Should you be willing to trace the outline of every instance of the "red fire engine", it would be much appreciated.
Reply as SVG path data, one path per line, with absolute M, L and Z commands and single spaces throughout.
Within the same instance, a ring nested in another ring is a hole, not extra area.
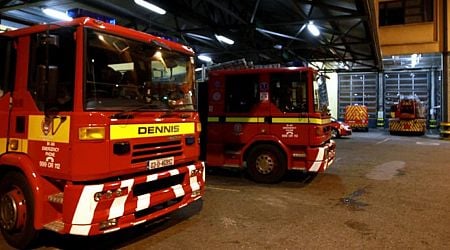
M 252 178 L 258 182 L 271 183 L 280 181 L 287 170 L 300 170 L 312 172 L 321 172 L 331 165 L 335 157 L 335 142 L 331 140 L 330 121 L 326 106 L 322 103 L 315 72 L 309 68 L 288 68 L 276 67 L 269 68 L 222 69 L 210 71 L 207 86 L 208 97 L 207 126 L 203 126 L 206 130 L 206 163 L 208 167 L 222 166 L 229 167 L 245 167 Z
M 405 96 L 401 95 L 398 102 L 391 107 L 391 116 L 392 116 L 389 120 L 389 132 L 393 135 L 397 134 L 420 135 L 424 135 L 426 131 L 426 127 L 425 110 L 421 102 L 417 96 Z
M 112 232 L 149 221 L 185 206 L 202 197 L 204 190 L 204 165 L 199 159 L 200 148 L 199 143 L 200 124 L 195 101 L 193 51 L 188 47 L 144 33 L 89 18 L 78 18 L 68 22 L 40 25 L 0 34 L 0 226 L 3 236 L 10 245 L 20 248 L 28 247 L 43 228 L 60 233 L 87 236 Z

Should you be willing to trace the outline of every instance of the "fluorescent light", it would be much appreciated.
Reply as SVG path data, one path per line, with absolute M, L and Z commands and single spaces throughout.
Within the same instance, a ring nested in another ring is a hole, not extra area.
M 4 31 L 14 30 L 18 28 L 16 28 L 0 24 L 0 33 Z
M 143 0 L 134 0 L 135 3 L 149 10 L 159 14 L 162 15 L 166 14 L 166 10 L 163 9 L 153 4 Z
M 195 38 L 199 38 L 200 39 L 212 41 L 213 39 L 209 37 L 193 33 L 185 33 L 185 35 Z
M 314 24 L 312 21 L 308 23 L 307 28 L 312 35 L 317 37 L 318 36 L 320 35 L 320 32 L 316 25 L 314 25 Z
M 200 55 L 199 54 L 198 59 L 206 62 L 211 62 L 212 60 L 212 58 L 208 56 L 204 55 Z
M 276 44 L 272 47 L 275 49 L 281 50 L 283 47 L 281 44 Z
M 63 12 L 48 8 L 41 8 L 42 12 L 51 17 L 55 19 L 66 21 L 71 21 L 73 20 L 72 17 L 68 16 L 65 12 Z
M 217 33 L 215 36 L 218 41 L 225 43 L 229 45 L 233 45 L 234 43 L 235 42 L 231 39 L 221 35 L 217 35 Z

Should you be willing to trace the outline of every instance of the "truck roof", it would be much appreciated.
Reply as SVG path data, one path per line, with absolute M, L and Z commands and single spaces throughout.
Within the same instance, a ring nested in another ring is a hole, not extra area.
M 49 29 L 56 29 L 62 27 L 71 27 L 82 26 L 104 31 L 104 32 L 122 36 L 145 42 L 150 42 L 154 41 L 159 43 L 165 45 L 171 49 L 190 55 L 194 55 L 194 51 L 190 47 L 159 37 L 143 32 L 121 26 L 107 23 L 99 20 L 88 17 L 81 17 L 73 19 L 72 21 L 66 21 L 54 22 L 46 24 L 40 24 L 28 27 L 10 31 L 7 31 L 3 33 L 0 33 L 0 36 L 17 37 L 45 31 Z
M 228 69 L 223 69 L 213 70 L 208 73 L 211 75 L 226 75 L 245 74 L 249 74 L 270 73 L 286 73 L 298 71 L 310 71 L 315 72 L 315 70 L 311 68 L 307 67 L 276 67 L 272 68 L 250 68 Z

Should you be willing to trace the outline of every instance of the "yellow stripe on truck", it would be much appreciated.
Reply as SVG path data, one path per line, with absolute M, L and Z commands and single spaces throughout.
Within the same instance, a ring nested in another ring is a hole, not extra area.
M 6 152 L 6 148 L 7 140 L 6 138 L 0 138 L 0 154 L 1 154 Z
M 247 123 L 251 123 L 264 122 L 264 117 L 226 117 L 225 120 L 225 122 L 230 122 Z
M 0 154 L 2 154 L 8 151 L 11 152 L 17 152 L 28 153 L 28 140 L 26 139 L 14 138 L 10 138 L 9 141 L 9 149 L 6 148 L 7 142 L 7 138 L 0 138 Z
M 272 123 L 294 123 L 313 124 L 317 124 L 319 125 L 326 124 L 330 123 L 330 119 L 312 118 L 272 118 Z
M 168 136 L 187 134 L 191 134 L 195 133 L 195 123 L 159 123 L 155 124 L 134 124 L 112 125 L 110 127 L 110 139 L 113 140 L 120 139 L 143 138 L 151 137 Z
M 219 122 L 219 117 L 208 117 L 207 120 L 209 122 Z

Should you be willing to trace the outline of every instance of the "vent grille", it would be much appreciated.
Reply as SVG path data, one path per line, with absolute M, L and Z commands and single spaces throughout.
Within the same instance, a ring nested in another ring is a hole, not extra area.
M 146 162 L 150 160 L 167 157 L 174 157 L 183 155 L 182 144 L 182 140 L 175 140 L 171 141 L 157 142 L 151 143 L 137 144 L 133 146 L 132 158 L 131 162 L 132 164 Z

